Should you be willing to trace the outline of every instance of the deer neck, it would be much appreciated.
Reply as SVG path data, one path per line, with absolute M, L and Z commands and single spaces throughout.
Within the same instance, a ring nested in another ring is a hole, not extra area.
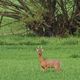
M 40 63 L 44 61 L 44 59 L 42 55 L 38 55 Z

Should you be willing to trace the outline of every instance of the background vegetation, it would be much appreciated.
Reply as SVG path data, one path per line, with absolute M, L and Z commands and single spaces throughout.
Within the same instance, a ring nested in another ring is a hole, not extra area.
M 80 0 L 0 0 L 0 80 L 80 80 L 80 48 L 79 50 L 80 44 L 80 37 L 79 39 L 80 33 Z M 43 54 L 43 58 L 58 59 L 61 63 L 61 65 L 62 71 L 58 72 L 52 69 L 48 69 L 46 72 L 42 72 L 39 64 L 38 57 L 36 50 L 37 47 L 42 45 L 43 49 L 44 49 Z M 63 37 L 65 38 L 60 38 Z
M 55 0 L 34 0 L 36 1 L 32 0 L 15 0 L 17 1 L 9 0 L 0 0 L 0 9 L 1 7 L 0 11 L 1 19 L 0 23 L 4 22 L 4 17 L 6 17 L 4 16 L 9 17 L 17 21 L 13 21 L 13 25 L 16 22 L 24 24 L 25 30 L 26 31 L 30 31 L 34 33 L 32 34 L 36 34 L 42 36 L 57 36 L 57 35 L 62 37 L 66 35 L 70 35 L 79 34 L 80 30 L 79 28 L 80 26 L 80 1 L 78 0 L 59 0 L 61 1 Z M 0 25 L 3 26 L 5 25 Z

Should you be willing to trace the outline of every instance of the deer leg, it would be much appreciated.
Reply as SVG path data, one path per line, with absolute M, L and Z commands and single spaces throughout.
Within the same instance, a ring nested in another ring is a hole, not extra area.
M 45 67 L 41 66 L 43 72 L 47 70 L 47 67 Z

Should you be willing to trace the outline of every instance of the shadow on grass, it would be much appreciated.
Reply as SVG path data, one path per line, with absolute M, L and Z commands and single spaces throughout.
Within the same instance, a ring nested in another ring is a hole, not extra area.
M 76 54 L 72 54 L 71 56 L 70 54 L 70 58 L 80 58 L 80 55 Z

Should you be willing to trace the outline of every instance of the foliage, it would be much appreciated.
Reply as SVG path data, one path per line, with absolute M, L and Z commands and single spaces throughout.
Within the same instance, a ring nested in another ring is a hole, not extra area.
M 62 36 L 70 34 L 74 34 L 80 25 L 79 19 L 80 15 L 80 11 L 79 8 L 80 8 L 79 4 L 79 0 L 74 1 L 72 0 L 59 0 L 61 1 L 55 0 L 43 0 L 45 1 L 41 0 L 15 0 L 17 1 L 9 0 L 0 0 L 0 9 L 1 7 L 0 11 L 1 19 L 0 25 L 1 24 L 4 16 L 16 19 L 19 21 L 23 22 L 26 28 L 27 29 L 31 30 L 35 33 L 41 36 L 58 36 L 56 35 Z

